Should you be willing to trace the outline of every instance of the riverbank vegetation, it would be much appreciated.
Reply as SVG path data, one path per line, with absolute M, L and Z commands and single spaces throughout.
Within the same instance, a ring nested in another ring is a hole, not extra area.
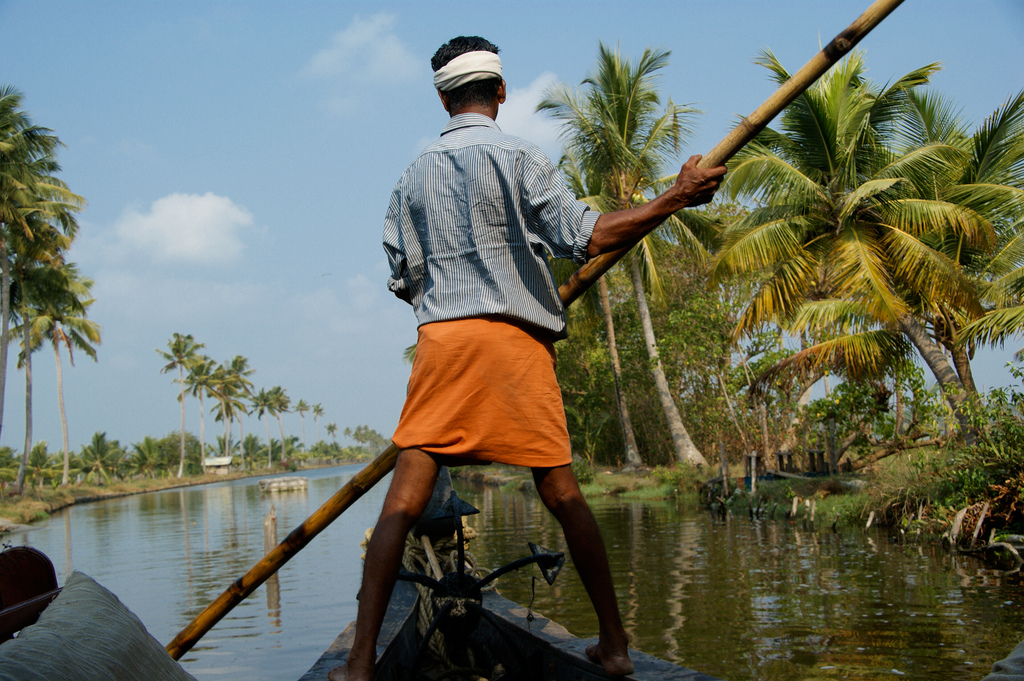
M 702 474 L 678 473 L 681 485 L 690 489 L 728 469 L 737 474 L 832 472 L 835 482 L 792 480 L 761 485 L 753 507 L 811 498 L 832 515 L 902 527 L 911 524 L 943 533 L 960 517 L 964 525 L 983 524 L 983 532 L 1024 530 L 1024 481 L 1019 464 L 1022 394 L 1016 387 L 979 392 L 971 369 L 978 350 L 1016 338 L 1024 326 L 1021 294 L 1024 215 L 1024 92 L 1013 95 L 977 127 L 961 119 L 955 102 L 927 87 L 938 66 L 928 64 L 882 86 L 866 78 L 866 55 L 855 51 L 797 100 L 731 162 L 721 203 L 679 215 L 679 221 L 649 237 L 570 311 L 570 340 L 558 345 L 558 372 L 581 477 L 592 467 L 678 469 L 698 463 Z M 669 162 L 686 142 L 691 112 L 661 101 L 655 82 L 669 55 L 648 51 L 635 63 L 602 46 L 594 73 L 577 89 L 558 85 L 541 106 L 562 121 L 567 152 L 561 166 L 583 200 L 601 210 L 626 208 L 646 201 L 674 176 Z M 769 51 L 758 60 L 778 83 L 790 75 Z M 686 436 L 663 405 L 663 375 Z M 854 490 L 840 484 L 844 476 L 860 478 Z
M 71 485 L 62 485 L 62 456 L 49 451 L 46 442 L 37 442 L 30 455 L 25 490 L 20 494 L 11 488 L 21 457 L 8 447 L 0 447 L 0 520 L 10 524 L 25 524 L 44 519 L 52 512 L 75 503 L 144 492 L 230 480 L 242 477 L 261 476 L 323 466 L 369 461 L 379 453 L 384 438 L 365 426 L 358 426 L 359 439 L 355 445 L 342 446 L 335 442 L 318 441 L 307 449 L 294 436 L 288 444 L 289 458 L 280 458 L 281 441 L 271 440 L 272 453 L 253 435 L 246 436 L 229 466 L 217 472 L 203 470 L 200 441 L 193 434 L 186 433 L 185 475 L 178 477 L 180 434 L 173 433 L 163 438 L 147 437 L 127 448 L 104 433 L 96 433 L 88 444 L 70 456 Z M 243 465 L 243 458 L 247 453 L 249 462 Z

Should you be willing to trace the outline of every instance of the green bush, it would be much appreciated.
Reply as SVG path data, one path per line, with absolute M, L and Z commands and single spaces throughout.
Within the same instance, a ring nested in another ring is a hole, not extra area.
M 690 465 L 674 465 L 676 466 L 664 467 L 660 466 L 652 469 L 652 476 L 660 483 L 676 490 L 681 493 L 689 493 L 698 491 L 704 483 L 705 475 L 700 468 Z
M 581 458 L 574 458 L 571 464 L 571 468 L 577 480 L 580 485 L 586 485 L 592 483 L 595 478 L 595 472 L 594 468 L 590 462 Z

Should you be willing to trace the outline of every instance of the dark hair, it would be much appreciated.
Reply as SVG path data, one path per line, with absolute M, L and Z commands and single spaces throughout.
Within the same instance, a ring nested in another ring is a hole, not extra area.
M 449 106 L 451 110 L 456 111 L 473 104 L 485 105 L 491 103 L 496 96 L 501 82 L 501 78 L 493 78 L 465 84 L 446 93 L 449 99 Z M 485 39 L 477 36 L 458 36 L 450 40 L 439 48 L 431 59 L 431 68 L 436 72 L 455 58 L 465 53 L 477 51 L 487 51 L 498 54 L 499 48 Z

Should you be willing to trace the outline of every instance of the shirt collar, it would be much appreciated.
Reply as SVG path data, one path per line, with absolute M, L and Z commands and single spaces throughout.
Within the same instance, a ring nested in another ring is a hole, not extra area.
M 451 131 L 461 128 L 479 126 L 489 127 L 499 131 L 500 129 L 495 121 L 486 115 L 477 113 L 464 113 L 452 117 L 441 133 L 442 136 Z

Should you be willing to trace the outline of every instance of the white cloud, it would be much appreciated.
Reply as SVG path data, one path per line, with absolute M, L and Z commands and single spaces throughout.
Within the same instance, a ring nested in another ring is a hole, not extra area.
M 562 148 L 559 138 L 559 127 L 557 122 L 549 116 L 536 112 L 536 107 L 544 97 L 545 90 L 557 82 L 557 76 L 549 72 L 544 72 L 525 88 L 512 88 L 508 90 L 506 102 L 500 107 L 497 121 L 502 131 L 530 141 L 536 144 L 556 163 L 561 158 Z
M 208 265 L 233 261 L 239 256 L 244 245 L 240 237 L 241 230 L 253 224 L 253 217 L 246 209 L 234 203 L 228 198 L 208 193 L 201 195 L 174 193 L 154 201 L 148 212 L 142 213 L 132 208 L 126 209 L 115 225 L 115 231 L 122 244 L 147 254 L 156 262 L 183 262 Z
M 348 26 L 335 34 L 329 46 L 316 53 L 305 67 L 304 72 L 308 76 L 322 78 L 340 78 L 361 83 L 389 83 L 404 82 L 416 76 L 423 67 L 392 30 L 395 22 L 395 15 L 379 13 L 366 18 L 356 15 Z

